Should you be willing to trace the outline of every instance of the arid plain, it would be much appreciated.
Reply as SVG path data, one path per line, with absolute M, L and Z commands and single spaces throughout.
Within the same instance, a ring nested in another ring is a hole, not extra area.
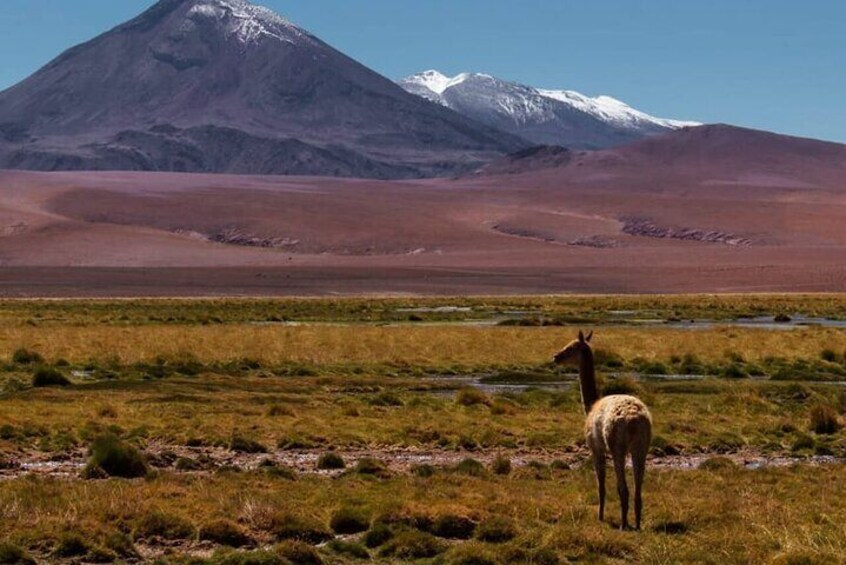
M 6 296 L 181 295 L 472 294 L 584 292 L 705 292 L 838 291 L 846 287 L 846 152 L 842 146 L 722 126 L 682 130 L 620 149 L 595 152 L 538 151 L 504 159 L 476 173 L 450 179 L 400 181 L 114 172 L 54 173 L 0 172 L 0 290 Z

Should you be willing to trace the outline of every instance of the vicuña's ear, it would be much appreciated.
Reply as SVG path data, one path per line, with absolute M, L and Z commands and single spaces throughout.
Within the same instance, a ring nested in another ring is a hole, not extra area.
M 593 336 L 594 331 L 591 331 L 585 339 L 586 342 L 590 342 Z
M 585 337 L 582 331 L 580 329 L 578 336 L 579 341 L 581 342 L 585 342 Z

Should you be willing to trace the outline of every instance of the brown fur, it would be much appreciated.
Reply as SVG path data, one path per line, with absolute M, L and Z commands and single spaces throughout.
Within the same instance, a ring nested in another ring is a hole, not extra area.
M 600 502 L 599 519 L 604 520 L 606 460 L 609 452 L 613 461 L 621 504 L 621 529 L 628 528 L 629 491 L 625 475 L 626 457 L 631 454 L 635 488 L 634 498 L 636 528 L 640 529 L 642 517 L 642 486 L 652 433 L 652 420 L 650 412 L 644 403 L 635 397 L 626 395 L 616 395 L 600 398 L 596 384 L 592 351 L 589 344 L 592 333 L 586 338 L 580 331 L 578 339 L 571 343 L 554 357 L 554 363 L 578 363 L 580 371 L 580 387 L 586 413 L 585 436 L 593 457 L 595 471 L 597 478 Z

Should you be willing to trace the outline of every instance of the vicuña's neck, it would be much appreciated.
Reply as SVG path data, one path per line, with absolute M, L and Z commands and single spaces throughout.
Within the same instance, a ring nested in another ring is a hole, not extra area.
M 580 386 L 582 398 L 586 413 L 590 412 L 593 405 L 599 398 L 596 380 L 593 354 L 589 348 L 585 348 L 580 357 L 579 370 Z

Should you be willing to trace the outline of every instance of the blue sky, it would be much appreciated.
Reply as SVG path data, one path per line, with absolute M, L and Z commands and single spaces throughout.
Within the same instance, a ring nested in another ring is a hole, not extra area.
M 639 0 L 264 0 L 260 1 L 366 65 L 393 79 L 434 67 L 450 75 L 470 69 L 541 87 L 574 89 L 591 95 L 608 94 L 662 117 L 727 123 L 799 135 L 846 142 L 846 2 L 835 0 Z M 0 89 L 13 85 L 67 48 L 116 25 L 153 4 L 153 0 L 1 0 L 0 5 Z

